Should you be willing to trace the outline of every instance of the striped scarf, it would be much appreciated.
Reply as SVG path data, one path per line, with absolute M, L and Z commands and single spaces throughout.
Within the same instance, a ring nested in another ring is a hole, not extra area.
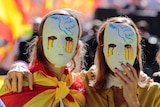
M 37 65 L 39 66 L 33 67 L 35 68 L 30 71 L 35 71 L 37 72 L 33 72 L 34 80 L 34 90 L 30 91 L 29 89 L 27 80 L 25 80 L 23 84 L 24 84 L 23 91 L 22 93 L 15 93 L 9 92 L 4 90 L 4 86 L 0 91 L 0 107 L 13 107 L 15 104 L 16 106 L 17 107 L 60 107 L 65 107 L 63 106 L 72 107 L 81 107 L 85 105 L 84 88 L 84 86 L 82 80 L 76 74 L 69 72 L 69 71 L 66 67 L 60 81 L 58 81 L 58 79 L 56 77 L 48 75 L 47 72 L 46 68 L 40 64 Z

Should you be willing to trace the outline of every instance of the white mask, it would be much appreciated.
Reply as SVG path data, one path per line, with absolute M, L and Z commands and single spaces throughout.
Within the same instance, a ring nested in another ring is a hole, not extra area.
M 66 65 L 72 58 L 74 56 L 78 41 L 79 30 L 79 26 L 76 20 L 76 19 L 71 16 L 63 15 L 52 15 L 47 18 L 43 26 L 42 39 L 44 53 L 49 62 L 55 65 L 55 67 L 61 67 Z
M 114 72 L 115 67 L 116 67 L 122 71 L 123 71 L 122 66 L 121 68 L 121 63 L 125 64 L 128 63 L 132 65 L 133 65 L 137 54 L 137 36 L 134 29 L 130 25 L 126 24 L 118 23 L 111 23 L 107 24 L 105 29 L 104 36 L 104 45 L 103 50 L 106 62 L 112 71 Z

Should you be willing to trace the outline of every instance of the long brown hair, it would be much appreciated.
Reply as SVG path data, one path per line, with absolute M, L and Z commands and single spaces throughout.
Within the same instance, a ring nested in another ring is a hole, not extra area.
M 105 59 L 103 51 L 103 45 L 104 33 L 105 27 L 108 23 L 112 22 L 119 23 L 125 23 L 131 25 L 134 29 L 136 33 L 138 41 L 137 48 L 137 57 L 136 57 L 133 67 L 136 69 L 138 76 L 142 67 L 141 60 L 141 47 L 140 45 L 141 37 L 139 33 L 138 29 L 135 24 L 130 18 L 124 17 L 114 17 L 112 18 L 111 18 L 104 22 L 100 28 L 97 35 L 97 40 L 98 44 L 96 53 L 95 62 L 97 68 L 96 83 L 94 84 L 94 88 L 97 90 L 104 89 L 107 84 L 107 82 L 108 76 L 111 71 L 105 60 Z

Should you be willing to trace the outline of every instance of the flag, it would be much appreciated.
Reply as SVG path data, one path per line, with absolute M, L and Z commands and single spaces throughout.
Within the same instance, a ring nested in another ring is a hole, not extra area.
M 31 29 L 31 24 L 30 26 L 29 20 L 27 14 L 23 11 L 22 7 L 21 2 L 20 0 L 0 0 L 0 30 L 1 28 L 0 33 L 0 37 L 4 38 L 7 41 L 11 43 L 15 43 L 13 42 L 25 33 L 24 32 L 30 29 Z
M 10 91 L 6 91 L 4 88 L 4 86 L 1 87 L 0 92 L 0 107 L 13 107 L 13 105 L 16 105 L 16 107 L 29 107 L 33 106 L 34 107 L 38 106 L 42 107 L 49 106 L 56 107 L 60 102 L 60 105 L 71 107 L 81 107 L 85 105 L 85 98 L 84 94 L 85 90 L 83 82 L 79 76 L 69 71 L 70 70 L 66 67 L 62 75 L 60 80 L 59 80 L 46 68 L 45 68 L 43 64 L 38 62 L 35 62 L 36 66 L 33 65 L 30 70 L 33 74 L 34 78 L 34 90 L 29 90 L 28 83 L 28 81 L 24 79 L 23 84 L 23 91 L 20 93 L 13 93 Z

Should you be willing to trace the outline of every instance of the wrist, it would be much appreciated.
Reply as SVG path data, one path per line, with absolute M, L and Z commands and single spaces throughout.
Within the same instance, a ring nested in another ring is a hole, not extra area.
M 133 101 L 127 105 L 129 105 L 129 107 L 141 107 L 141 106 L 138 100 L 137 101 Z
M 137 95 L 135 96 L 134 97 L 132 100 L 128 101 L 128 103 L 129 107 L 141 107 L 139 100 Z

